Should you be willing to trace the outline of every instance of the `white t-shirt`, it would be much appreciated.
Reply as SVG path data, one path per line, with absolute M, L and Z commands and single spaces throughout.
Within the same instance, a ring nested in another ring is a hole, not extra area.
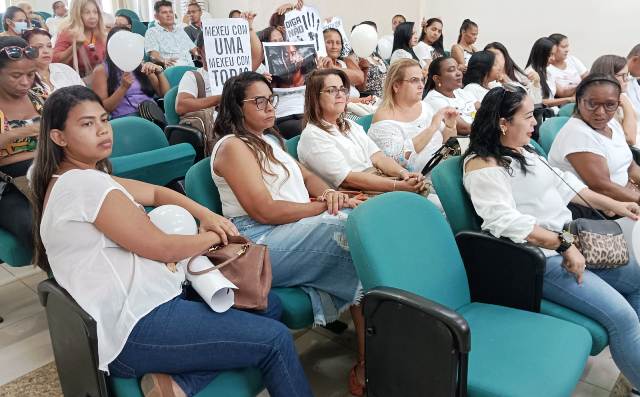
M 589 152 L 605 158 L 608 168 L 611 181 L 621 186 L 626 186 L 628 179 L 628 169 L 633 159 L 632 153 L 627 145 L 624 132 L 619 122 L 613 118 L 608 124 L 613 133 L 611 139 L 595 131 L 580 119 L 572 117 L 561 129 L 553 142 L 548 156 L 550 164 L 564 171 L 572 172 L 578 178 L 580 177 L 566 157 L 570 153 Z
M 433 58 L 433 54 L 434 50 L 433 46 L 429 45 L 422 41 L 420 41 L 417 45 L 413 47 L 413 50 L 416 55 L 419 59 L 425 61 L 434 59 Z
M 192 95 L 196 98 L 198 98 L 197 80 L 195 76 L 192 71 L 187 71 L 182 77 L 179 83 L 178 89 L 178 93 L 187 93 Z M 208 71 L 203 68 L 200 68 L 196 70 L 203 77 L 204 83 L 205 93 L 207 97 L 212 95 L 209 76 Z
M 628 82 L 627 89 L 626 95 L 627 94 L 635 110 L 637 118 L 640 123 L 640 83 L 635 78 Z
M 462 89 L 453 90 L 454 98 L 447 97 L 434 89 L 431 89 L 423 100 L 426 103 L 436 112 L 443 108 L 448 106 L 456 108 L 459 111 L 461 119 L 470 125 L 473 121 L 476 113 L 475 103 L 479 101 L 472 95 Z
M 60 63 L 52 63 L 49 65 L 50 77 L 51 83 L 54 85 L 52 92 L 57 89 L 69 86 L 78 85 L 85 86 L 84 82 L 76 71 L 68 65 Z
M 486 88 L 476 83 L 471 83 L 466 85 L 463 89 L 469 96 L 470 97 L 474 98 L 476 101 L 481 102 L 486 94 L 490 91 Z
M 566 60 L 566 67 L 564 70 L 552 65 L 547 65 L 547 73 L 549 77 L 549 80 L 553 80 L 558 87 L 576 86 L 580 83 L 582 74 L 583 74 L 588 70 L 581 61 L 572 55 L 569 55 Z
M 273 200 L 279 200 L 300 203 L 306 203 L 310 202 L 309 194 L 306 188 L 300 167 L 295 160 L 284 150 L 280 146 L 275 137 L 269 135 L 263 136 L 263 140 L 270 145 L 273 150 L 274 157 L 283 164 L 289 172 L 289 177 L 283 167 L 265 160 L 266 166 L 274 175 L 263 174 L 263 181 Z M 213 149 L 211 159 L 211 168 L 213 181 L 217 187 L 219 192 L 224 216 L 230 218 L 247 215 L 247 213 L 224 178 L 216 174 L 213 167 L 218 149 L 222 143 L 234 135 L 226 135 L 217 142 Z M 253 158 L 246 160 L 253 161 Z
M 96 228 L 94 224 L 104 200 L 111 191 L 119 190 L 135 203 L 132 196 L 108 174 L 95 170 L 70 170 L 60 176 L 52 189 L 42 217 L 40 233 L 53 273 L 57 281 L 96 322 L 97 326 L 99 365 L 99 370 L 108 371 L 108 366 L 120 353 L 131 331 L 138 321 L 155 308 L 180 294 L 185 276 L 181 265 L 174 274 L 162 263 L 139 256 L 119 246 Z
M 415 60 L 411 54 L 407 51 L 403 49 L 396 49 L 392 54 L 390 62 L 390 65 L 392 65 L 396 62 L 402 59 L 413 59 Z M 424 68 L 426 65 L 425 61 L 419 58 L 418 62 L 421 68 Z
M 371 157 L 380 150 L 374 142 L 369 138 L 360 125 L 350 120 L 346 120 L 350 127 L 350 131 L 344 134 L 333 127 L 329 133 L 314 125 L 309 123 L 302 132 L 298 147 L 298 155 L 301 162 L 303 164 L 323 179 L 334 188 L 339 187 L 343 182 L 350 172 L 361 172 L 373 166 Z

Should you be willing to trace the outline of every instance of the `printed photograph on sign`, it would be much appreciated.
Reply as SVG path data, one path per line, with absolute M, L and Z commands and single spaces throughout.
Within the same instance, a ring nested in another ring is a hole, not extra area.
M 279 43 L 264 43 L 265 58 L 267 67 L 269 72 L 272 76 L 272 83 L 274 88 L 291 88 L 305 86 L 305 77 L 317 67 L 315 46 L 313 42 L 281 42 Z

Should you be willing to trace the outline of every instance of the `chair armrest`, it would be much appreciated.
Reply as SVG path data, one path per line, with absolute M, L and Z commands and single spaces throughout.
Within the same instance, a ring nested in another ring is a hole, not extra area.
M 187 144 L 179 144 L 153 150 L 124 156 L 114 157 L 110 158 L 113 168 L 113 174 L 117 176 L 138 180 L 162 186 L 165 186 L 174 180 L 184 178 L 187 170 L 194 164 L 195 154 L 193 147 Z
M 456 239 L 467 273 L 472 300 L 477 302 L 488 303 L 536 312 L 540 312 L 540 302 L 542 298 L 542 290 L 543 278 L 546 265 L 546 259 L 540 248 L 525 244 L 518 244 L 506 239 L 497 238 L 487 233 L 465 231 L 457 234 Z
M 175 145 L 183 143 L 190 144 L 194 149 L 196 153 L 195 162 L 198 162 L 207 155 L 204 153 L 205 147 L 205 138 L 199 130 L 193 127 L 185 125 L 170 125 L 164 128 L 165 134 L 170 145 Z

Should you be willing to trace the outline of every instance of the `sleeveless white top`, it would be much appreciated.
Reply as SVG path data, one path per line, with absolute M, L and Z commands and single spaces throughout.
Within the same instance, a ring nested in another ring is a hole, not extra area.
M 310 200 L 299 165 L 286 151 L 281 148 L 275 137 L 266 134 L 262 137 L 273 149 L 274 157 L 283 164 L 289 172 L 289 177 L 283 167 L 265 159 L 265 168 L 270 170 L 274 175 L 263 174 L 263 180 L 266 187 L 270 193 L 273 200 L 279 200 L 300 203 L 309 203 Z M 224 216 L 230 218 L 248 215 L 244 208 L 242 207 L 234 193 L 224 178 L 217 175 L 214 170 L 214 164 L 217 152 L 221 144 L 228 138 L 235 135 L 228 135 L 221 138 L 216 144 L 213 149 L 210 164 L 213 181 L 217 187 L 219 192 L 222 205 L 222 211 Z M 253 162 L 253 158 L 245 160 Z

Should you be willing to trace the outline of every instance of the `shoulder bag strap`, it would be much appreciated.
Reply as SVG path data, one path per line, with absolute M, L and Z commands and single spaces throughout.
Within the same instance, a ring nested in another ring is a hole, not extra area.
M 72 48 L 73 66 L 74 68 L 77 73 L 80 74 L 79 66 L 78 62 L 77 51 L 77 45 L 75 39 L 74 40 L 72 36 L 73 43 L 72 41 Z
M 194 275 L 200 275 L 208 273 L 215 270 L 219 270 L 234 262 L 248 251 L 249 245 L 250 244 L 246 243 L 241 246 L 239 251 L 232 257 L 226 260 L 219 264 L 203 270 L 195 271 L 191 270 L 191 265 L 194 259 L 200 255 L 195 256 L 190 259 L 187 265 L 187 270 L 189 274 Z M 203 254 L 215 249 L 217 247 L 214 246 L 204 252 Z
M 191 71 L 194 75 L 196 80 L 198 93 L 198 99 L 204 98 L 206 97 L 205 86 L 205 82 L 203 77 L 199 71 L 197 70 Z

